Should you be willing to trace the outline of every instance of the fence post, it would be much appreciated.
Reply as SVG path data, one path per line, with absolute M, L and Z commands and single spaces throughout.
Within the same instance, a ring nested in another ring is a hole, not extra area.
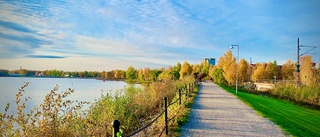
M 168 118 L 167 105 L 167 97 L 162 98 L 164 99 L 164 103 L 165 117 L 165 125 L 166 135 L 168 135 Z
M 179 93 L 179 105 L 181 105 L 181 89 L 178 89 Z
M 187 84 L 185 86 L 185 90 L 186 94 L 185 92 L 186 100 L 188 96 L 188 91 Z
M 194 82 L 190 85 L 192 85 L 192 93 L 194 90 Z
M 120 125 L 120 121 L 119 120 L 115 120 L 110 124 L 112 124 L 113 130 L 113 137 L 117 137 L 117 132 L 118 134 L 120 127 L 119 129 Z

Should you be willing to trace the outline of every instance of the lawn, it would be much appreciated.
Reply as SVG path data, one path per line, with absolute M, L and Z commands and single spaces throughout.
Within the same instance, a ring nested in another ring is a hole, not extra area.
M 260 114 L 265 117 L 271 120 L 276 124 L 280 126 L 286 132 L 291 135 L 295 136 L 312 137 L 320 137 L 320 110 L 316 110 L 296 105 L 292 103 L 266 96 L 257 95 L 244 92 L 240 92 L 236 95 L 234 90 L 224 86 L 220 86 L 225 90 L 234 94 L 240 99 L 250 106 Z

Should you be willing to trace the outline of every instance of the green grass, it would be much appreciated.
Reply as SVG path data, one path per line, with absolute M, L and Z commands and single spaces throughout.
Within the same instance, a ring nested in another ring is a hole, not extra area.
M 280 126 L 286 132 L 293 136 L 314 137 L 320 137 L 320 111 L 318 110 L 308 108 L 296 105 L 292 103 L 266 96 L 257 95 L 244 92 L 240 92 L 236 95 L 234 90 L 224 86 L 220 86 L 225 90 L 232 93 L 251 107 L 263 116 L 271 120 L 276 124 Z

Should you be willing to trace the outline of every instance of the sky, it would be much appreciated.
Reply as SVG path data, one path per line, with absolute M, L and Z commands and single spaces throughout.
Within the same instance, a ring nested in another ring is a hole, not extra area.
M 158 68 L 171 66 L 186 61 L 192 64 L 200 64 L 203 58 L 213 58 L 217 59 L 229 50 L 231 44 L 239 45 L 239 56 L 249 61 L 251 56 L 253 63 L 277 60 L 278 64 L 283 64 L 289 59 L 296 61 L 297 55 L 297 38 L 300 37 L 300 45 L 309 46 L 318 46 L 317 48 L 309 52 L 315 62 L 320 64 L 320 0 L 261 0 L 257 1 L 249 0 L 167 0 L 93 0 L 89 1 L 79 0 L 48 0 L 44 1 L 24 0 L 0 0 L 0 69 L 16 70 L 20 67 L 31 70 L 42 70 L 53 69 L 69 71 L 98 71 L 120 69 L 126 70 L 130 66 L 137 68 Z M 302 47 L 300 53 L 308 51 L 311 47 Z M 232 49 L 233 55 L 237 56 L 237 48 Z

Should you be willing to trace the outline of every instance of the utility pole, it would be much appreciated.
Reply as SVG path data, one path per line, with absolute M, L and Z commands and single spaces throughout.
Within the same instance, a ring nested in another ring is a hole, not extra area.
M 253 67 L 252 64 L 252 58 L 250 56 L 250 74 L 249 79 L 251 82 L 252 73 L 253 69 L 251 68 Z
M 296 70 L 297 74 L 296 72 L 297 76 L 297 81 L 296 83 L 298 87 L 300 84 L 300 65 L 301 67 L 300 62 L 300 57 L 306 54 L 311 54 L 313 53 L 308 53 L 311 51 L 315 49 L 316 47 L 317 46 L 312 46 L 300 45 L 299 42 L 299 37 L 297 40 L 297 61 Z M 301 55 L 300 53 L 301 47 L 305 47 L 310 49 L 308 50 L 307 51 L 302 53 Z
M 296 86 L 299 86 L 300 76 L 300 65 L 299 60 L 300 56 L 299 52 L 300 48 L 299 42 L 299 38 L 297 38 L 297 65 L 296 65 L 297 79 Z

